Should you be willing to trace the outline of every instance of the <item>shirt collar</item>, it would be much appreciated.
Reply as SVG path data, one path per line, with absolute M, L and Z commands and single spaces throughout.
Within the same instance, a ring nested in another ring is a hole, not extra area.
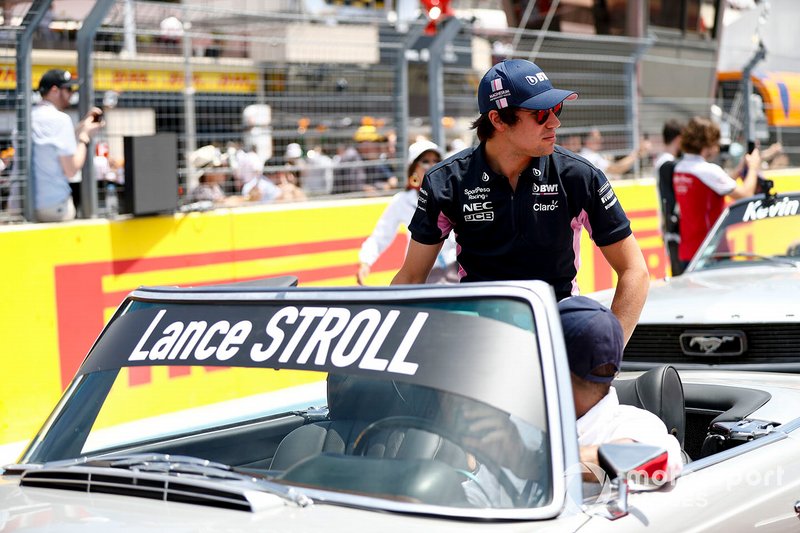
M 475 159 L 478 164 L 477 167 L 481 173 L 480 183 L 489 183 L 502 178 L 502 176 L 493 171 L 488 164 L 485 151 L 485 142 L 481 142 L 475 149 Z
M 481 183 L 489 183 L 497 179 L 507 180 L 507 178 L 493 171 L 488 164 L 485 152 L 485 142 L 482 142 L 475 150 L 476 157 L 475 158 L 481 171 Z M 520 177 L 525 177 L 539 181 L 543 180 L 544 170 L 542 167 L 546 162 L 548 156 L 543 157 L 534 157 L 526 168 L 520 175 Z M 484 173 L 489 176 L 489 180 L 485 180 L 483 176 Z
M 612 385 L 609 390 L 608 394 L 604 397 L 588 411 L 584 415 L 577 419 L 576 423 L 578 435 L 582 435 L 590 428 L 604 419 L 607 413 L 613 413 L 619 405 L 618 397 L 615 389 Z

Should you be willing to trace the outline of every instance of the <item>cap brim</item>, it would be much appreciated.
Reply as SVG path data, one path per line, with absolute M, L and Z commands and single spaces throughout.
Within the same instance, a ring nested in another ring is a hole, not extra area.
M 617 374 L 610 376 L 598 376 L 591 373 L 581 377 L 585 380 L 596 383 L 611 383 L 617 376 Z
M 574 100 L 578 98 L 577 92 L 552 88 L 521 103 L 518 107 L 534 110 L 539 110 L 550 109 L 554 107 L 558 104 L 566 100 Z

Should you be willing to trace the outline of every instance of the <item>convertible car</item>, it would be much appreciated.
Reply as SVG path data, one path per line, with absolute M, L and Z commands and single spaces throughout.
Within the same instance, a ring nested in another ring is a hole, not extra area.
M 614 382 L 621 400 L 655 412 L 683 445 L 687 460 L 679 477 L 668 481 L 663 478 L 665 451 L 645 445 L 610 443 L 600 448 L 600 466 L 581 468 L 571 384 L 557 307 L 551 288 L 541 282 L 363 288 L 300 288 L 290 278 L 268 283 L 196 288 L 140 288 L 129 295 L 103 330 L 61 400 L 16 464 L 5 466 L 0 477 L 0 529 L 4 531 L 310 531 L 314 530 L 403 531 L 617 531 L 742 530 L 781 531 L 796 527 L 800 510 L 800 377 L 793 374 L 691 371 L 680 374 L 670 365 L 622 375 Z
M 679 369 L 698 368 L 725 368 L 745 370 L 778 370 L 784 372 L 800 372 L 800 191 L 791 194 L 759 195 L 733 203 L 722 214 L 682 275 L 653 282 L 639 322 L 625 350 L 624 367 L 628 369 L 645 369 L 668 362 Z M 590 296 L 609 306 L 613 291 L 601 291 Z

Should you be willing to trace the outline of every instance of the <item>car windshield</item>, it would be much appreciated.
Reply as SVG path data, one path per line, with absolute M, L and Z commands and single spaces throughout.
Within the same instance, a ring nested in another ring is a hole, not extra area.
M 714 229 L 711 237 L 700 250 L 692 270 L 700 270 L 736 266 L 751 266 L 757 264 L 783 265 L 788 268 L 797 268 L 800 261 L 800 199 L 790 196 L 783 196 L 770 203 L 760 199 L 754 199 L 731 207 L 727 214 Z
M 203 459 L 301 490 L 324 500 L 379 507 L 384 504 L 466 509 L 542 507 L 552 500 L 553 471 L 534 315 L 529 302 L 510 298 L 453 298 L 441 301 L 388 303 L 170 302 L 129 301 L 107 327 L 85 361 L 62 402 L 23 457 L 23 462 L 38 464 L 134 454 L 165 454 Z

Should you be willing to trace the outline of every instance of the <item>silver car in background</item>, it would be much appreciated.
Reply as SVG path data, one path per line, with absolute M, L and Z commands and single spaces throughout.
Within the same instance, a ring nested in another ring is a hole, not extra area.
M 679 369 L 708 368 L 793 372 L 800 372 L 800 192 L 785 194 L 759 195 L 732 203 L 722 214 L 682 275 L 653 282 L 639 322 L 625 350 L 624 369 L 642 370 L 669 362 Z M 609 305 L 614 293 L 610 291 L 600 291 L 589 296 Z

